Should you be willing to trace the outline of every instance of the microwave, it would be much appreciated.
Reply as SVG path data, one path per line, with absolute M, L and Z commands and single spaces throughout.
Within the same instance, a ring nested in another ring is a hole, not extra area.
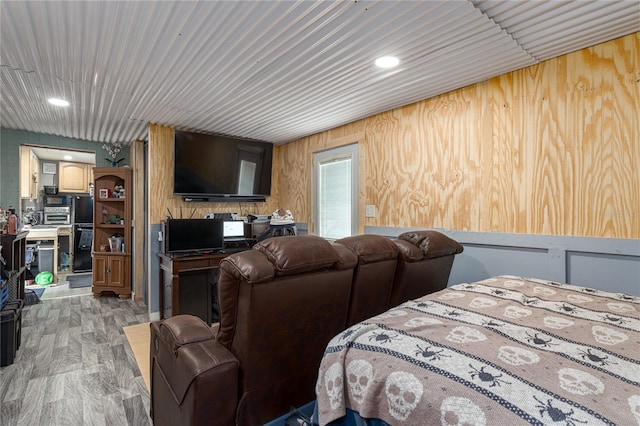
M 44 209 L 44 224 L 49 225 L 67 225 L 71 223 L 71 216 L 70 207 L 67 206 L 55 207 L 46 206 Z
M 72 202 L 72 197 L 67 195 L 44 195 L 44 207 L 70 207 Z

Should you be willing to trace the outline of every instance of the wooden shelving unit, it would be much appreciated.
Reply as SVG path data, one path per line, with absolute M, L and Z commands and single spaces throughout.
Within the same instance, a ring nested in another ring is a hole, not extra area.
M 92 291 L 95 297 L 105 293 L 113 293 L 122 298 L 128 298 L 131 294 L 132 203 L 132 169 L 124 167 L 113 167 L 99 168 L 95 167 L 93 171 L 94 177 L 94 213 L 93 246 L 92 254 L 93 260 L 93 284 Z M 110 242 L 111 238 L 120 238 L 120 243 L 115 245 Z M 118 188 L 124 189 L 122 193 Z
M 25 261 L 26 255 L 26 237 L 28 233 L 24 230 L 15 235 L 4 234 L 0 236 L 0 244 L 2 247 L 2 257 L 6 260 L 5 270 L 7 273 L 10 287 L 9 292 L 10 296 L 9 299 L 20 299 L 24 300 L 24 290 L 26 271 Z

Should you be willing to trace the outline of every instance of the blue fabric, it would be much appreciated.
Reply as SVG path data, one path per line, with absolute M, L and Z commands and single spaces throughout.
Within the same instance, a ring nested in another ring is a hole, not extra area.
M 303 414 L 306 418 L 310 418 L 314 409 L 315 405 L 315 400 L 314 400 L 294 410 L 292 407 L 292 411 L 277 418 L 263 425 L 264 426 L 284 426 L 286 423 L 286 421 L 291 415 L 294 411 L 298 413 Z
M 347 412 L 345 416 L 339 419 L 333 421 L 328 425 L 335 426 L 391 426 L 383 420 L 377 419 L 367 419 L 363 418 L 355 411 L 351 410 L 347 408 Z M 317 404 L 314 404 L 312 419 L 314 425 L 319 425 L 318 419 Z
M 40 303 L 40 297 L 43 293 L 45 289 L 46 288 L 35 288 L 33 289 L 25 289 L 24 300 L 24 305 L 27 306 L 35 304 Z

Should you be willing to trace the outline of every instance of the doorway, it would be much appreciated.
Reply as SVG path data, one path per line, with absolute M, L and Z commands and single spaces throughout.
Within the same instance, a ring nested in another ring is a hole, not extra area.
M 328 239 L 337 239 L 357 234 L 358 202 L 358 144 L 356 143 L 314 153 L 314 201 L 313 205 L 314 227 L 314 232 L 318 235 Z
M 73 268 L 77 245 L 81 242 L 74 232 L 74 218 L 75 206 L 81 206 L 80 200 L 90 204 L 91 173 L 95 164 L 96 152 L 71 149 L 60 147 L 20 144 L 20 152 L 19 179 L 18 183 L 20 198 L 19 215 L 23 228 L 29 232 L 27 236 L 29 252 L 27 256 L 27 289 L 32 290 L 41 299 L 46 299 L 91 293 L 91 267 L 77 273 Z M 50 285 L 44 280 L 40 279 L 41 286 L 36 279 L 40 272 L 50 272 L 53 276 L 53 281 Z

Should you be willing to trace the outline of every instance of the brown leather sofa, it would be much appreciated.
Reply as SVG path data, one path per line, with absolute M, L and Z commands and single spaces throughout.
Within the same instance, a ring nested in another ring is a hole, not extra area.
M 345 238 L 332 243 L 316 236 L 287 236 L 271 238 L 257 243 L 252 250 L 234 254 L 221 261 L 218 285 L 220 320 L 219 328 L 213 330 L 197 317 L 182 315 L 151 323 L 151 415 L 156 425 L 261 425 L 288 412 L 291 407 L 298 407 L 314 400 L 317 371 L 327 343 L 331 338 L 355 323 L 383 312 L 394 305 L 394 297 L 404 298 L 417 293 L 426 294 L 432 282 L 446 286 L 453 259 L 452 251 L 461 252 L 461 246 L 439 233 L 406 233 L 396 240 L 371 234 Z M 439 264 L 447 271 L 437 271 Z M 432 280 L 427 274 L 438 277 Z
M 399 250 L 398 261 L 392 289 L 389 307 L 393 307 L 405 302 L 443 289 L 447 287 L 448 282 L 455 255 L 463 252 L 463 246 L 454 240 L 437 231 L 427 230 L 423 231 L 412 231 L 403 233 L 393 240 Z
M 288 236 L 273 238 L 257 243 L 252 250 L 231 255 L 221 261 L 218 285 L 219 291 L 220 324 L 216 336 L 209 326 L 195 316 L 180 315 L 151 324 L 151 414 L 155 425 L 260 425 L 285 413 L 293 406 L 300 406 L 313 400 L 318 367 L 327 343 L 335 335 L 345 329 L 354 269 L 358 257 L 345 247 L 314 236 Z
M 358 263 L 355 270 L 351 293 L 351 297 L 347 322 L 347 327 L 384 312 L 388 309 L 390 300 L 398 256 L 398 247 L 387 237 L 371 234 L 365 234 L 335 240 L 336 244 L 344 245 L 358 257 Z

